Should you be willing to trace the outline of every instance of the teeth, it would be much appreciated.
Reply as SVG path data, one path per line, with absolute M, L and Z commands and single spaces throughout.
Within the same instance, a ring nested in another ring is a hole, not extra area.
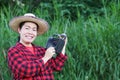
M 31 36 L 30 36 L 24 36 L 30 39 L 34 38 Z
M 33 37 L 27 37 L 31 39 Z

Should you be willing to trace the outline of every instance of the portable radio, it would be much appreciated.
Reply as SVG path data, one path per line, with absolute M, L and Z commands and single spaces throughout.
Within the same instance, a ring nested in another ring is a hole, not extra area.
M 47 48 L 52 47 L 50 46 L 54 47 L 57 54 L 61 53 L 62 50 L 65 43 L 66 35 L 65 33 L 61 34 L 56 34 L 50 37 L 47 42 L 46 47 Z

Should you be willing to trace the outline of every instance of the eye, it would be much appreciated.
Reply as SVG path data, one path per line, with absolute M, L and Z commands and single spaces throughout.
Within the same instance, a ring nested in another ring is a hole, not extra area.
M 37 31 L 37 29 L 35 28 L 33 28 L 33 31 Z
M 27 26 L 24 28 L 28 30 L 30 28 Z
M 27 26 L 25 29 L 29 29 Z

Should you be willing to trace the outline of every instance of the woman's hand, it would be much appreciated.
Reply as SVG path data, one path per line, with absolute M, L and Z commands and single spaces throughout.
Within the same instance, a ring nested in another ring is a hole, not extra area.
M 49 59 L 53 58 L 52 57 L 55 53 L 55 51 L 54 47 L 49 47 L 46 51 L 44 57 L 42 58 L 45 64 Z

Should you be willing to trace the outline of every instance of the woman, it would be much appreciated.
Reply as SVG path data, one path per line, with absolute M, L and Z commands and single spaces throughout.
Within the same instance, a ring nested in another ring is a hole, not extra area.
M 66 62 L 67 56 L 65 54 L 65 49 L 67 41 L 67 39 L 65 40 L 65 44 L 62 51 L 56 58 L 52 58 L 52 57 L 55 53 L 55 51 L 54 47 L 49 47 L 48 49 L 42 48 L 44 47 L 37 46 L 31 43 L 35 40 L 35 38 L 38 36 L 44 33 L 48 30 L 48 24 L 45 20 L 38 18 L 33 14 L 29 13 L 28 13 L 23 16 L 16 17 L 11 20 L 9 24 L 9 25 L 12 29 L 18 33 L 19 33 L 20 38 L 18 42 L 17 42 L 15 46 L 11 47 L 8 51 L 8 64 L 13 74 L 14 78 L 14 80 L 54 80 L 53 72 L 56 71 L 60 71 L 64 65 L 65 60 Z

